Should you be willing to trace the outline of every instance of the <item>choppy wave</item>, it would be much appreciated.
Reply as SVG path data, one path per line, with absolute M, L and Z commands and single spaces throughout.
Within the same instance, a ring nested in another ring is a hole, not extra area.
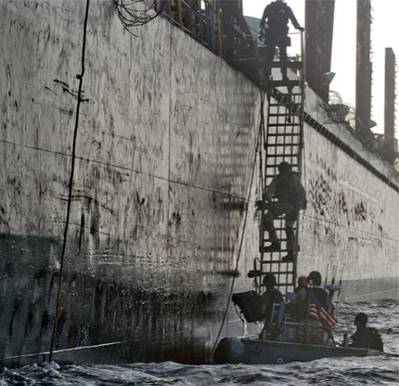
M 122 385 L 152 386 L 165 385 L 185 386 L 240 385 L 335 385 L 399 385 L 399 305 L 392 300 L 378 303 L 358 303 L 354 305 L 341 304 L 338 309 L 339 326 L 336 330 L 337 341 L 344 332 L 352 333 L 354 329 L 352 323 L 354 314 L 361 311 L 369 314 L 369 324 L 378 328 L 382 334 L 385 346 L 385 351 L 394 355 L 359 358 L 345 358 L 323 359 L 311 362 L 279 365 L 205 365 L 199 366 L 178 364 L 173 362 L 155 363 L 138 363 L 127 365 L 70 365 L 61 367 L 55 363 L 26 366 L 16 369 L 5 369 L 0 375 L 0 386 L 7 385 Z

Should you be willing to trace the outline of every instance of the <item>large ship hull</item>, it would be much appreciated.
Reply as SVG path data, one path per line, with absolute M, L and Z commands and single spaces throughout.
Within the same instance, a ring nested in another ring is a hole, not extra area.
M 233 278 L 237 290 L 252 286 L 246 275 L 258 253 L 258 225 L 253 203 L 259 196 L 259 183 L 251 178 L 260 113 L 260 90 L 255 84 L 162 17 L 134 31 L 137 37 L 124 31 L 111 0 L 92 2 L 89 12 L 86 57 L 69 228 L 55 349 L 87 348 L 91 352 L 106 352 L 135 361 L 164 360 L 207 362 L 223 319 Z M 71 147 L 75 120 L 85 2 L 78 1 L 9 1 L 1 3 L 0 37 L 3 49 L 0 62 L 2 124 L 0 135 L 1 172 L 0 237 L 1 268 L 0 297 L 1 357 L 16 360 L 22 355 L 48 352 L 53 331 L 71 165 Z M 305 126 L 304 180 L 309 196 L 309 209 L 301 216 L 299 273 L 316 269 L 343 272 L 345 299 L 368 299 L 374 296 L 391 297 L 398 294 L 398 231 L 395 218 L 399 207 L 398 179 L 393 170 L 363 148 L 345 128 L 330 123 L 324 127 L 330 134 L 309 125 Z M 222 336 L 238 336 L 243 326 L 232 309 L 223 325 Z M 328 119 L 314 94 L 308 90 L 308 109 L 321 124 Z M 332 133 L 354 153 L 331 140 Z M 244 230 L 244 242 L 239 256 L 240 238 Z M 248 218 L 244 229 L 244 213 L 248 207 Z M 371 168 L 358 160 L 366 159 Z M 234 277 L 237 262 L 239 276 Z

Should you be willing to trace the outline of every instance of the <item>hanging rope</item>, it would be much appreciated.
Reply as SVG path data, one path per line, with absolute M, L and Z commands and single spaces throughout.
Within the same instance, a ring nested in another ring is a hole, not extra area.
M 49 360 L 52 360 L 56 336 L 58 331 L 58 322 L 63 280 L 64 266 L 67 241 L 70 218 L 74 174 L 76 158 L 76 146 L 79 123 L 79 118 L 80 108 L 84 74 L 85 70 L 85 61 L 86 41 L 88 18 L 89 6 L 90 0 L 87 0 L 83 27 L 83 37 L 81 59 L 81 70 L 77 77 L 79 80 L 75 120 L 75 124 L 73 136 L 72 155 L 70 176 L 66 217 L 64 231 L 61 259 L 58 280 L 57 296 L 53 329 L 50 343 L 49 356 Z
M 220 338 L 227 316 L 231 298 L 233 293 L 234 288 L 235 280 L 238 275 L 238 270 L 244 239 L 247 222 L 248 214 L 248 209 L 250 200 L 254 177 L 256 167 L 257 155 L 258 154 L 261 140 L 264 122 L 264 93 L 262 89 L 261 93 L 260 114 L 260 122 L 256 140 L 254 159 L 253 160 L 249 187 L 247 199 L 247 204 L 244 216 L 244 221 L 239 246 L 237 257 L 235 265 L 234 275 L 231 284 L 229 293 L 227 299 L 227 303 L 225 309 L 220 327 L 211 352 L 211 357 L 214 357 L 218 342 Z

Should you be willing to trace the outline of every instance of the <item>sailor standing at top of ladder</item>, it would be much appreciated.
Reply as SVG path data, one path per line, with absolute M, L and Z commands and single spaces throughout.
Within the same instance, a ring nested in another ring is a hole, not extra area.
M 287 48 L 291 43 L 288 34 L 288 22 L 291 21 L 294 27 L 303 33 L 304 28 L 300 26 L 294 14 L 289 6 L 282 0 L 276 0 L 266 6 L 260 24 L 261 35 L 267 48 L 266 49 L 266 59 L 267 63 L 272 63 L 276 46 L 279 48 L 279 53 L 280 61 L 283 65 L 281 70 L 283 80 L 287 80 L 287 67 L 283 66 L 287 63 Z M 271 66 L 267 64 L 266 73 L 267 78 L 271 75 Z

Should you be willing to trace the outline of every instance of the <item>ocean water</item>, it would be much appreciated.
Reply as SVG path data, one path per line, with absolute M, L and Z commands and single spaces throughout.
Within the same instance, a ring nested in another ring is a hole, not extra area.
M 304 363 L 298 362 L 280 365 L 184 365 L 171 362 L 157 363 L 136 363 L 128 365 L 77 365 L 60 366 L 55 363 L 48 363 L 40 366 L 36 365 L 26 366 L 16 369 L 5 369 L 0 375 L 0 386 L 7 385 L 132 385 L 142 386 L 177 385 L 209 386 L 216 385 L 324 385 L 399 385 L 399 303 L 387 300 L 379 303 L 340 304 L 337 309 L 339 324 L 335 331 L 336 340 L 340 341 L 344 332 L 354 333 L 353 316 L 358 312 L 366 312 L 369 317 L 369 325 L 378 328 L 383 337 L 384 348 L 388 355 L 362 358 L 349 358 L 325 359 Z

